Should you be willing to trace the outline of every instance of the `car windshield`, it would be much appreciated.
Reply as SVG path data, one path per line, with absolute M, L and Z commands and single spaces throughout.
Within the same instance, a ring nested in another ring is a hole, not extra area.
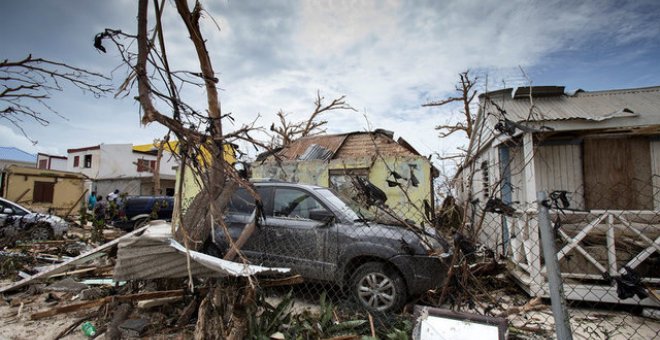
M 31 211 L 17 203 L 8 201 L 1 201 L 3 206 L 13 209 L 15 214 L 23 215 L 31 213 Z
M 330 189 L 324 188 L 316 189 L 325 199 L 337 209 L 344 212 L 348 218 L 354 221 L 365 220 L 373 220 L 376 216 L 366 208 L 361 206 L 359 203 Z

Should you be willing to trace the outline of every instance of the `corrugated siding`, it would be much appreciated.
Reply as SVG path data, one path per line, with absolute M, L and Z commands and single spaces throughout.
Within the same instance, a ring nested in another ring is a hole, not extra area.
M 654 210 L 660 210 L 660 141 L 652 141 L 650 144 L 651 155 L 652 177 L 653 192 L 654 202 Z
M 556 190 L 564 190 L 569 192 L 569 196 L 571 208 L 584 209 L 584 190 L 581 151 L 581 146 L 577 145 L 556 145 L 540 146 L 536 148 L 535 161 L 536 183 L 538 190 L 543 190 L 549 193 Z

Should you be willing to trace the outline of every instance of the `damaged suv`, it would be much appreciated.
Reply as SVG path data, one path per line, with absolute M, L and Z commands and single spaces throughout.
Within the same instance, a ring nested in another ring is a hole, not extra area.
M 16 234 L 27 232 L 28 239 L 37 240 L 46 240 L 55 237 L 60 237 L 64 235 L 68 229 L 68 223 L 63 219 L 57 216 L 33 212 L 18 204 L 0 197 L 0 236 Z
M 370 220 L 350 207 L 353 202 L 337 195 L 333 190 L 317 186 L 280 182 L 255 182 L 255 186 L 262 200 L 262 215 L 258 220 L 255 230 L 241 249 L 242 254 L 254 264 L 278 267 L 288 267 L 308 280 L 334 283 L 348 288 L 357 301 L 372 311 L 385 312 L 400 310 L 408 300 L 442 284 L 445 280 L 447 269 L 446 259 L 451 255 L 448 244 L 431 230 L 424 231 L 420 228 L 381 224 Z M 237 239 L 247 224 L 253 222 L 255 211 L 254 198 L 245 189 L 239 188 L 226 208 L 225 221 L 233 241 Z M 213 240 L 207 247 L 207 252 L 220 257 L 230 247 L 222 229 L 216 228 Z

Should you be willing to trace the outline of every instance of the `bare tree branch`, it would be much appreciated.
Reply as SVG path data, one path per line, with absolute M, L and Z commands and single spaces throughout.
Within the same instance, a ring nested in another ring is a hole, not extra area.
M 297 122 L 292 122 L 287 120 L 287 114 L 281 110 L 276 114 L 279 118 L 279 127 L 273 123 L 269 129 L 276 134 L 272 144 L 279 147 L 288 145 L 295 140 L 304 137 L 325 132 L 322 127 L 328 123 L 325 120 L 319 121 L 319 116 L 324 113 L 336 110 L 350 110 L 358 112 L 345 101 L 345 95 L 333 100 L 328 104 L 323 104 L 324 97 L 321 96 L 318 90 L 317 95 L 314 103 L 315 107 L 306 120 Z
M 43 110 L 48 111 L 62 117 L 47 103 L 53 92 L 63 91 L 66 83 L 97 96 L 110 92 L 112 88 L 102 82 L 110 79 L 101 74 L 76 67 L 63 63 L 35 57 L 29 55 L 23 59 L 12 61 L 7 59 L 0 61 L 0 119 L 5 119 L 21 130 L 27 138 L 27 135 L 21 126 L 25 118 L 31 118 L 43 125 L 49 125 L 49 120 L 43 116 Z

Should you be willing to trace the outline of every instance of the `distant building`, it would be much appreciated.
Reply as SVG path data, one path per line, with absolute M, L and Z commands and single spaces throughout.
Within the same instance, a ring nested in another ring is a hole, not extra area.
M 68 149 L 67 170 L 74 172 L 79 172 L 89 177 L 94 182 L 89 189 L 103 195 L 118 189 L 123 193 L 131 195 L 148 195 L 157 194 L 174 195 L 176 161 L 171 152 L 166 149 L 157 167 L 157 152 L 155 148 L 146 150 L 141 146 L 134 147 L 130 144 L 100 144 L 98 145 L 72 149 Z M 154 172 L 158 167 L 161 184 L 161 192 L 154 193 Z
M 11 165 L 0 172 L 2 180 L 0 184 L 0 196 L 25 206 L 36 212 L 51 213 L 62 216 L 79 213 L 77 212 L 83 202 L 85 177 L 83 174 L 54 170 L 40 169 L 33 167 L 23 167 Z
M 7 166 L 14 165 L 28 167 L 35 167 L 37 157 L 34 155 L 14 147 L 0 147 L 0 170 L 6 168 Z
M 67 157 L 63 156 L 59 156 L 42 153 L 37 153 L 37 168 L 42 169 L 56 170 L 65 171 L 67 170 Z

